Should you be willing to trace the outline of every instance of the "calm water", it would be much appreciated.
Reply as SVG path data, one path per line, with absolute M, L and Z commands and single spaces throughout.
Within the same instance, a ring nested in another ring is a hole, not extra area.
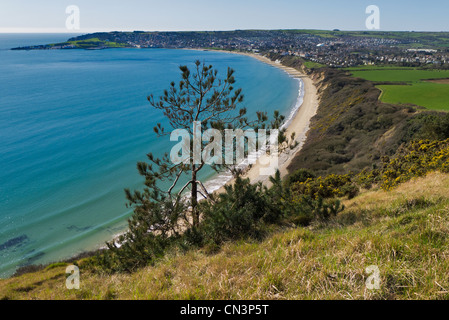
M 65 35 L 0 35 L 0 277 L 10 276 L 18 266 L 51 262 L 70 257 L 80 252 L 97 248 L 126 228 L 126 218 L 131 214 L 125 206 L 124 188 L 141 189 L 144 181 L 136 172 L 136 162 L 145 160 L 147 152 L 158 154 L 171 150 L 170 138 L 157 138 L 152 129 L 157 122 L 166 123 L 161 113 L 151 109 L 146 99 L 149 94 L 160 95 L 172 80 L 179 80 L 179 65 L 192 65 L 194 60 L 199 59 L 215 66 L 223 76 L 228 65 L 236 70 L 237 87 L 242 87 L 248 112 L 280 110 L 287 115 L 296 102 L 299 83 L 280 70 L 248 57 L 223 53 L 157 49 L 141 49 L 18 51 L 6 50 L 10 47 L 64 41 L 70 36 Z

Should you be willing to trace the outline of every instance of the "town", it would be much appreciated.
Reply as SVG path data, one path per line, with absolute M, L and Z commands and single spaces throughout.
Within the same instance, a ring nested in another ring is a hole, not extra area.
M 389 32 L 352 31 L 286 30 L 236 30 L 234 31 L 206 32 L 146 32 L 142 31 L 97 33 L 84 35 L 73 38 L 64 43 L 32 46 L 13 49 L 20 50 L 51 49 L 101 49 L 118 47 L 137 48 L 175 48 L 208 49 L 240 51 L 257 53 L 261 52 L 266 53 L 270 52 L 286 55 L 298 56 L 315 64 L 339 68 L 363 65 L 388 64 L 419 67 L 424 65 L 441 69 L 449 68 L 449 49 L 444 44 L 449 38 L 449 33 Z

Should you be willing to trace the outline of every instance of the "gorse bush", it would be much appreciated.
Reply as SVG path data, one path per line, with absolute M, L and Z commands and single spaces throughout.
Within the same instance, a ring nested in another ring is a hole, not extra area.
M 300 181 L 291 183 L 291 189 L 294 194 L 301 195 L 308 195 L 315 199 L 321 198 L 346 197 L 350 199 L 357 195 L 360 187 L 368 189 L 375 185 L 379 186 L 385 190 L 389 190 L 404 182 L 416 177 L 421 177 L 432 171 L 449 172 L 449 139 L 444 140 L 426 140 L 412 141 L 401 146 L 397 151 L 395 155 L 391 157 L 385 156 L 381 157 L 381 163 L 377 169 L 375 165 L 372 170 L 364 169 L 358 174 L 337 175 L 331 174 L 324 177 L 309 178 L 304 181 Z
M 374 169 L 370 170 L 364 169 L 358 175 L 353 178 L 353 182 L 363 188 L 367 189 L 371 189 L 372 187 L 380 182 L 380 170 L 378 169 Z
M 288 187 L 295 183 L 300 182 L 305 182 L 309 179 L 313 179 L 317 177 L 316 176 L 312 171 L 304 169 L 298 169 L 286 177 L 284 184 Z
M 347 196 L 352 199 L 358 192 L 358 190 L 356 186 L 352 184 L 351 175 L 336 175 L 332 174 L 325 177 L 309 178 L 302 182 L 300 181 L 296 182 L 291 185 L 292 192 L 296 194 L 307 195 L 314 199 L 340 197 Z
M 385 156 L 381 157 L 381 162 L 378 168 L 374 164 L 371 170 L 365 169 L 356 175 L 352 174 L 340 175 L 331 174 L 323 177 L 306 177 L 307 170 L 301 169 L 291 175 L 286 181 L 294 195 L 307 195 L 315 199 L 323 198 L 346 197 L 350 199 L 357 195 L 360 187 L 368 189 L 375 185 L 379 186 L 385 190 L 389 190 L 395 187 L 399 184 L 407 181 L 415 177 L 421 177 L 432 171 L 449 172 L 449 139 L 444 140 L 426 140 L 412 141 L 401 146 L 397 151 L 395 155 L 391 157 Z
M 420 177 L 432 171 L 438 170 L 444 172 L 449 172 L 449 139 L 445 140 L 439 141 L 422 140 L 418 141 L 413 141 L 402 147 L 398 151 L 394 158 L 384 157 L 381 169 L 370 172 L 371 178 L 366 178 L 362 177 L 361 179 L 371 179 L 380 183 L 381 187 L 385 190 L 391 189 L 401 183 L 409 180 L 414 177 Z

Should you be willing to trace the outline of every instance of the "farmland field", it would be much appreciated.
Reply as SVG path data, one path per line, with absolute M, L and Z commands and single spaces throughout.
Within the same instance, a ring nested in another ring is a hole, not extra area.
M 364 67 L 346 68 L 353 76 L 375 82 L 384 82 L 376 86 L 382 90 L 381 101 L 394 104 L 412 104 L 424 107 L 428 109 L 449 111 L 449 82 L 444 80 L 436 81 L 427 81 L 431 79 L 449 79 L 449 70 L 424 70 L 415 68 L 399 67 L 363 66 Z M 385 82 L 391 82 L 391 84 L 385 84 Z
M 352 72 L 353 76 L 366 79 L 371 81 L 380 82 L 386 81 L 397 82 L 415 82 L 426 79 L 438 79 L 449 78 L 449 70 L 431 70 L 433 71 L 410 68 L 392 69 L 388 68 L 380 69 L 381 68 L 363 71 L 356 70 Z
M 394 104 L 413 104 L 435 110 L 444 110 L 449 111 L 449 84 L 442 84 L 420 81 L 422 82 L 415 83 L 411 85 L 381 85 L 376 87 L 382 90 L 381 101 Z

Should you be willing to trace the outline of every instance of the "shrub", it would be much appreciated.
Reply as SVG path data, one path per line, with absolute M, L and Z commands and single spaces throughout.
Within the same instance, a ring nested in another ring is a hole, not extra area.
M 308 180 L 309 179 L 313 179 L 317 176 L 311 171 L 306 169 L 298 169 L 287 177 L 285 180 L 285 185 L 288 187 L 295 183 L 300 182 L 304 182 Z
M 395 187 L 399 184 L 407 181 L 415 177 L 420 177 L 432 171 L 438 170 L 444 172 L 449 172 L 449 139 L 445 140 L 437 141 L 424 140 L 412 141 L 400 148 L 394 157 L 390 158 L 386 156 L 382 157 L 382 165 L 380 169 L 375 169 L 370 171 L 366 170 L 362 171 L 355 179 L 358 183 L 364 187 L 368 187 L 375 183 L 379 183 L 384 190 L 389 190 Z
M 163 257 L 166 250 L 170 243 L 169 239 L 147 232 L 145 233 L 133 233 L 133 236 L 129 235 L 126 238 L 130 241 L 122 243 L 120 247 L 114 242 L 107 243 L 108 249 L 103 252 L 95 258 L 96 262 L 100 269 L 108 273 L 119 272 L 132 272 L 140 268 L 153 263 L 159 258 Z
M 310 178 L 303 182 L 297 182 L 292 185 L 292 192 L 299 194 L 308 195 L 315 199 L 323 198 L 344 197 L 342 196 L 354 197 L 358 193 L 358 189 L 354 186 L 352 186 L 351 177 L 350 175 L 336 175 L 332 174 L 325 177 L 319 177 L 315 179 Z
M 419 133 L 419 136 L 425 139 L 438 140 L 444 140 L 449 138 L 449 114 L 445 114 L 443 115 L 431 113 L 432 114 L 425 114 L 421 116 L 422 120 L 420 121 L 424 123 Z
M 248 179 L 243 179 L 237 175 L 234 185 L 225 186 L 225 192 L 221 194 L 212 202 L 205 202 L 201 204 L 200 209 L 203 219 L 200 228 L 204 241 L 219 244 L 229 240 L 234 240 L 247 237 L 260 239 L 263 234 L 263 220 L 269 212 L 271 207 L 267 202 L 267 198 L 260 183 L 252 185 Z
M 131 272 L 139 268 L 153 263 L 164 255 L 166 251 L 179 237 L 181 217 L 185 215 L 187 209 L 182 202 L 175 203 L 168 199 L 162 199 L 158 202 L 145 202 L 135 207 L 134 214 L 128 221 L 129 230 L 117 239 L 106 243 L 109 250 L 99 253 L 96 258 L 96 262 L 104 272 Z
M 380 171 L 377 169 L 369 170 L 365 169 L 359 173 L 354 179 L 355 182 L 363 188 L 367 189 L 371 189 L 372 186 L 380 182 Z
M 316 202 L 315 204 L 314 213 L 315 218 L 321 222 L 327 222 L 333 217 L 337 216 L 338 213 L 344 210 L 344 207 L 339 200 L 335 200 L 328 203 L 325 203 L 322 198 L 319 198 Z
M 295 197 L 294 196 L 293 201 L 298 209 L 297 214 L 292 216 L 290 220 L 299 226 L 307 226 L 313 221 L 326 222 L 330 220 L 330 218 L 334 217 L 340 212 L 344 210 L 344 206 L 342 206 L 340 200 L 332 200 L 327 202 L 321 197 L 315 199 L 308 195 L 299 195 Z

